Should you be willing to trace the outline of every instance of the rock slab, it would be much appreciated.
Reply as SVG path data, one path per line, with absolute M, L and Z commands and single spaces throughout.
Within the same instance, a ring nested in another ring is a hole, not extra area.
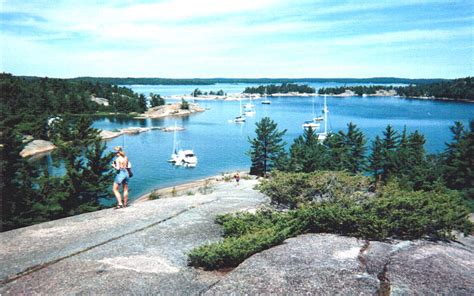
M 53 143 L 48 141 L 42 140 L 34 140 L 29 143 L 26 146 L 20 153 L 21 158 L 22 157 L 27 157 L 41 153 L 43 153 L 51 151 L 55 149 L 56 147 Z
M 225 278 L 205 292 L 206 295 L 262 295 L 335 295 L 474 295 L 474 255 L 472 246 L 455 243 L 438 243 L 423 241 L 400 241 L 390 243 L 358 240 L 354 238 L 338 236 L 331 234 L 308 234 L 289 239 L 281 245 L 254 255 L 245 261 Z

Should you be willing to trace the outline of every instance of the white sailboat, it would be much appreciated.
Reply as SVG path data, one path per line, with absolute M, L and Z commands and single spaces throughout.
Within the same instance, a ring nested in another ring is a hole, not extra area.
M 198 162 L 197 156 L 195 155 L 193 150 L 189 149 L 184 150 L 182 149 L 178 149 L 178 144 L 176 135 L 177 129 L 176 122 L 175 125 L 173 139 L 173 150 L 170 159 L 167 161 L 177 166 L 192 167 L 196 167 L 196 166 Z
M 314 114 L 314 95 L 312 98 L 312 112 L 313 120 L 307 121 L 304 122 L 302 126 L 304 129 L 308 129 L 310 128 L 313 130 L 315 130 L 319 128 L 320 127 L 320 123 L 316 119 L 315 115 Z
M 271 104 L 271 102 L 268 98 L 267 100 L 267 88 L 265 88 L 264 99 L 261 103 L 262 104 Z
M 233 121 L 236 123 L 243 123 L 247 120 L 246 119 L 243 113 L 242 108 L 242 104 L 241 99 L 239 99 L 240 107 L 240 115 L 236 117 L 235 117 Z
M 324 141 L 327 137 L 327 133 L 328 115 L 329 111 L 327 107 L 327 105 L 326 94 L 324 97 L 324 105 L 323 109 L 324 121 L 324 132 L 320 133 L 318 133 L 318 140 L 320 141 Z
M 248 103 L 244 105 L 244 115 L 247 116 L 251 116 L 255 115 L 255 106 L 256 105 L 252 104 L 252 99 L 253 98 L 249 97 L 249 101 Z

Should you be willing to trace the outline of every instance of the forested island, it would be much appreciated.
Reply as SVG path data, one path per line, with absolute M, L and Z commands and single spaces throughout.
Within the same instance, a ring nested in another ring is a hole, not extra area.
M 281 93 L 281 94 L 294 93 L 315 93 L 315 89 L 305 84 L 301 85 L 292 83 L 283 83 L 280 85 L 273 84 L 267 85 L 261 85 L 257 87 L 246 87 L 243 93 L 246 94 L 252 94 L 269 95 Z
M 369 86 L 346 86 L 330 88 L 322 88 L 318 90 L 318 94 L 340 95 L 349 91 L 354 93 L 359 96 L 366 95 L 375 95 L 381 91 L 385 91 L 389 93 L 394 91 L 396 95 L 405 97 L 426 98 L 434 98 L 459 100 L 468 101 L 474 101 L 474 77 L 467 77 L 449 81 L 445 81 L 433 83 L 414 85 L 396 87 L 392 86 L 373 85 Z

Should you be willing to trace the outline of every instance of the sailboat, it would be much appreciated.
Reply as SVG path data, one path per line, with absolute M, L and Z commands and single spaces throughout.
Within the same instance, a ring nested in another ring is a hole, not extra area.
M 324 105 L 323 109 L 324 121 L 324 132 L 320 133 L 318 133 L 318 139 L 319 141 L 323 141 L 325 140 L 327 136 L 327 132 L 328 116 L 329 111 L 327 107 L 326 94 L 324 97 Z
M 240 107 L 240 115 L 236 117 L 235 117 L 233 121 L 236 123 L 243 123 L 247 120 L 246 119 L 243 113 L 242 108 L 242 104 L 241 99 L 239 99 Z
M 176 135 L 177 129 L 176 122 L 175 125 L 173 139 L 173 148 L 172 152 L 171 157 L 168 161 L 168 162 L 172 163 L 176 166 L 195 167 L 196 167 L 198 160 L 196 155 L 195 155 L 193 150 L 189 149 L 185 150 L 181 149 L 178 149 L 177 139 Z
M 244 105 L 244 115 L 247 116 L 251 116 L 255 115 L 255 106 L 256 105 L 252 104 L 252 99 L 253 98 L 249 97 L 249 101 L 248 103 Z
M 312 98 L 312 110 L 313 120 L 307 121 L 304 122 L 302 126 L 304 129 L 308 129 L 310 128 L 313 130 L 315 130 L 319 128 L 320 126 L 319 120 L 317 121 L 315 116 L 314 115 L 314 95 Z
M 271 102 L 268 98 L 267 100 L 267 88 L 265 88 L 264 99 L 261 103 L 264 104 L 271 104 Z

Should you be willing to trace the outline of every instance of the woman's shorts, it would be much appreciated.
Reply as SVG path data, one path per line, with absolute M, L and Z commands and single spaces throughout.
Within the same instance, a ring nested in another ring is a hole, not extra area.
M 128 173 L 125 169 L 121 169 L 115 177 L 115 178 L 114 182 L 120 185 L 121 184 L 127 184 L 129 179 L 129 177 Z

